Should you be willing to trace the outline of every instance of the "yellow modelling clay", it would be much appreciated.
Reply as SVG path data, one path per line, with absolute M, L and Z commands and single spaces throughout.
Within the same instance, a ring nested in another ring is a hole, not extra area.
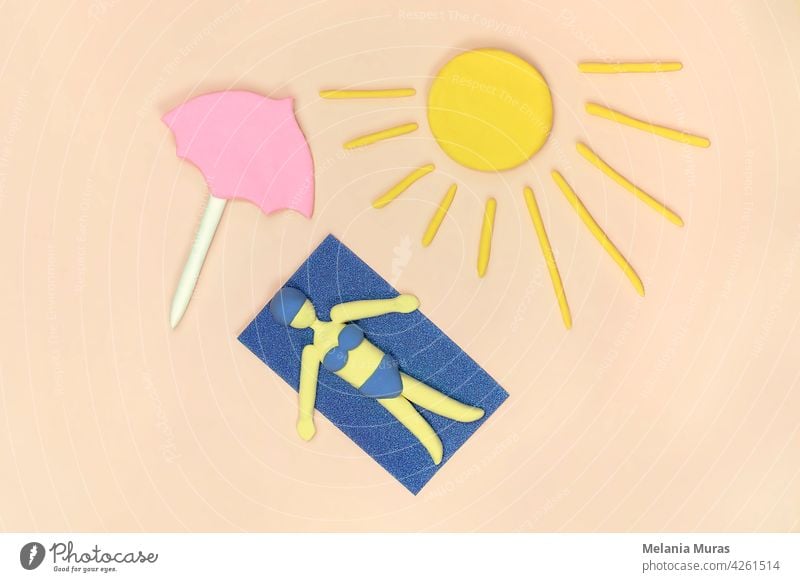
M 414 132 L 418 129 L 418 123 L 408 123 L 379 131 L 356 138 L 345 143 L 343 147 L 346 149 L 354 149 L 366 146 L 371 145 L 377 142 Z
M 398 98 L 414 96 L 416 94 L 416 90 L 412 88 L 399 88 L 397 89 L 373 90 L 324 90 L 319 92 L 321 98 L 328 99 L 359 99 L 382 98 Z
M 586 109 L 587 113 L 613 121 L 675 141 L 697 147 L 706 148 L 710 146 L 710 141 L 706 138 L 687 133 L 642 121 L 631 117 L 619 112 L 595 103 L 586 103 Z
M 409 313 L 418 309 L 419 305 L 419 300 L 413 295 L 404 294 L 392 299 L 355 301 L 339 304 L 333 307 L 330 312 L 331 322 L 342 323 L 349 321 L 374 317 L 394 312 L 405 313 Z
M 682 70 L 682 64 L 679 62 L 619 62 L 615 63 L 597 62 L 583 62 L 578 65 L 580 71 L 584 73 L 616 74 L 621 73 L 644 73 L 673 72 Z
M 570 329 L 572 325 L 571 315 L 564 288 L 556 262 L 545 228 L 534 193 L 531 188 L 526 186 L 524 189 L 524 194 L 527 207 L 536 231 L 537 236 L 549 273 L 558 302 L 563 322 L 566 328 Z
M 445 195 L 442 199 L 423 236 L 422 243 L 425 247 L 429 246 L 435 237 L 441 224 L 443 221 L 453 201 L 457 190 L 457 184 L 452 184 Z
M 410 173 L 383 195 L 373 201 L 373 207 L 377 209 L 382 208 L 391 202 L 406 190 L 419 179 L 432 172 L 436 167 L 432 164 L 428 164 L 415 170 Z
M 487 270 L 491 252 L 491 247 L 497 202 L 494 198 L 488 198 L 486 204 L 480 238 L 478 261 L 478 273 L 479 277 L 484 277 Z
M 379 349 L 368 341 L 363 341 L 360 345 L 350 350 L 348 363 L 342 369 L 337 372 L 337 375 L 355 388 L 361 389 L 373 373 L 381 366 L 382 360 L 385 354 Z M 327 326 L 333 328 L 336 326 Z
M 418 412 L 406 397 L 401 396 L 396 398 L 380 399 L 376 400 L 383 406 L 418 439 L 428 452 L 432 459 L 437 466 L 441 462 L 443 455 L 443 449 L 441 441 L 432 428 Z
M 309 441 L 316 433 L 313 421 L 313 413 L 316 397 L 319 366 L 314 364 L 319 361 L 318 348 L 312 345 L 306 345 L 303 350 L 301 360 L 299 400 L 299 414 L 296 428 L 299 436 L 304 440 Z
M 668 219 L 672 223 L 682 227 L 684 224 L 681 218 L 675 213 L 660 202 L 629 181 L 610 166 L 585 144 L 578 142 L 576 145 L 578 152 L 586 159 L 613 180 L 660 214 Z
M 516 167 L 530 159 L 544 144 L 549 136 L 553 121 L 553 108 L 551 95 L 546 81 L 535 67 L 516 55 L 497 49 L 484 48 L 459 54 L 444 65 L 434 80 L 429 93 L 427 111 L 430 128 L 439 145 L 453 160 L 468 168 L 484 171 L 499 171 Z
M 552 170 L 551 176 L 567 199 L 580 218 L 605 250 L 620 267 L 634 286 L 637 292 L 643 297 L 645 293 L 643 283 L 633 268 L 615 246 L 595 220 L 576 194 L 558 171 Z
M 412 403 L 446 418 L 460 422 L 472 422 L 483 417 L 484 410 L 457 401 L 400 371 L 396 361 L 365 338 L 361 328 L 348 322 L 391 313 L 411 313 L 419 307 L 419 301 L 414 295 L 402 295 L 389 299 L 355 301 L 338 304 L 331 308 L 331 321 L 318 320 L 312 302 L 298 289 L 286 287 L 281 289 L 269 305 L 274 320 L 297 329 L 312 328 L 314 341 L 302 351 L 299 390 L 299 413 L 296 427 L 299 436 L 308 441 L 316 434 L 313 419 L 316 396 L 319 366 L 322 365 L 365 395 L 374 398 L 402 423 L 423 445 L 437 466 L 443 458 L 442 443 L 436 433 Z
M 459 422 L 471 422 L 476 420 L 477 408 L 452 399 L 435 389 L 404 373 L 401 373 L 403 385 L 403 395 L 412 402 L 434 413 Z

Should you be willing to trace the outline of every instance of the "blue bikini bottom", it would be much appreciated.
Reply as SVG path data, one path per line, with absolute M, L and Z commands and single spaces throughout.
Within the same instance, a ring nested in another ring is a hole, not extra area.
M 401 394 L 402 390 L 402 381 L 397 361 L 392 356 L 385 354 L 378 367 L 360 388 L 360 392 L 364 395 L 371 398 L 392 398 Z

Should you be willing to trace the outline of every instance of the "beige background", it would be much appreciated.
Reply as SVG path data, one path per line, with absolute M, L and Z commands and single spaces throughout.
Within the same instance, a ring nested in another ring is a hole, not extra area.
M 800 283 L 800 8 L 791 0 L 679 2 L 454 0 L 430 2 L 300 2 L 126 1 L 14 2 L 4 4 L 0 35 L 0 246 L 2 257 L 0 360 L 0 529 L 24 530 L 800 530 L 800 392 L 798 378 Z M 295 393 L 234 339 L 277 287 L 330 231 L 398 287 L 419 294 L 425 312 L 507 388 L 512 397 L 415 498 L 323 418 L 315 441 L 306 445 L 294 435 Z M 313 221 L 288 212 L 267 217 L 245 202 L 229 205 L 189 312 L 176 332 L 167 325 L 168 305 L 205 201 L 201 174 L 175 157 L 173 139 L 158 118 L 189 96 L 231 87 L 296 98 L 297 113 L 317 160 L 317 203 Z M 429 135 L 423 109 L 430 76 L 459 50 L 481 46 L 505 47 L 534 62 L 551 84 L 557 113 L 552 139 L 530 164 L 499 176 L 474 173 L 447 159 Z M 578 221 L 547 175 L 558 166 L 641 275 L 649 292 L 643 301 Z M 567 288 L 576 326 L 565 332 L 520 192 L 525 183 L 536 189 Z M 590 99 L 712 138 L 710 150 L 693 149 L 588 117 L 581 107 Z M 688 226 L 676 229 L 587 165 L 574 150 L 575 139 L 586 139 L 607 159 L 682 215 Z M 630 77 L 581 76 L 575 63 L 588 58 L 680 59 L 686 66 L 680 74 Z M 355 84 L 417 87 L 417 98 L 392 102 L 331 103 L 318 100 L 318 89 Z M 385 210 L 371 210 L 369 202 L 410 167 L 431 161 L 441 170 Z M 474 275 L 481 209 L 488 194 L 499 199 L 493 259 L 486 280 Z M 341 142 L 361 133 L 414 119 L 422 125 L 414 136 L 343 155 Z M 435 204 L 453 179 L 462 187 L 433 247 L 422 249 L 419 240 Z

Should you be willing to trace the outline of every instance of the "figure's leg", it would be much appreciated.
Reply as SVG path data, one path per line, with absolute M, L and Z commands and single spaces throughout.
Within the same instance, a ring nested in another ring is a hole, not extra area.
M 412 402 L 440 416 L 461 422 L 471 422 L 482 418 L 485 413 L 482 409 L 461 403 L 434 389 L 406 374 L 401 374 L 403 388 L 402 395 Z
M 441 462 L 443 454 L 443 448 L 440 440 L 433 429 L 408 400 L 401 395 L 393 398 L 376 399 L 381 404 L 405 426 L 421 443 L 429 453 L 435 464 L 437 465 Z

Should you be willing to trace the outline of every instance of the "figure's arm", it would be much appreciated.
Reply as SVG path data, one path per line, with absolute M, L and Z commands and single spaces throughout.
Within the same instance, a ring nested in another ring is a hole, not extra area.
M 331 309 L 330 316 L 332 321 L 341 323 L 361 319 L 378 316 L 390 313 L 409 313 L 415 311 L 419 306 L 419 301 L 414 295 L 406 294 L 402 294 L 394 298 L 378 300 L 368 300 L 356 301 L 338 304 Z
M 315 428 L 313 419 L 320 361 L 315 346 L 308 345 L 302 349 L 299 394 L 299 414 L 296 427 L 298 435 L 307 442 L 315 435 Z

